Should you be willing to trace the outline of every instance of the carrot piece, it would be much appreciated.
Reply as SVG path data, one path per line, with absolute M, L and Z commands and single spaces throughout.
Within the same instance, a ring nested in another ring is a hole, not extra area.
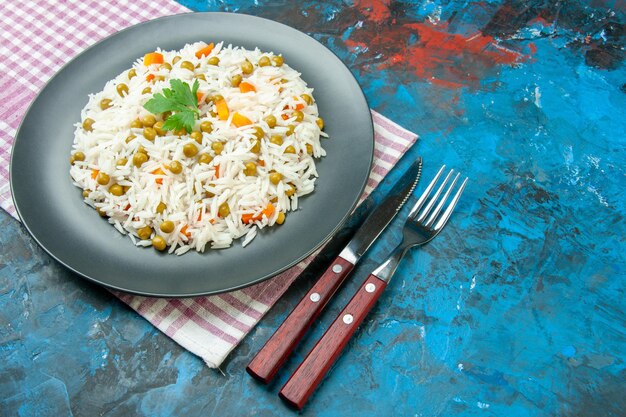
M 305 106 L 301 103 L 297 103 L 295 107 L 295 110 L 302 110 L 304 107 Z M 287 110 L 291 108 L 287 105 L 286 104 L 283 108 L 283 110 Z
M 191 233 L 189 232 L 187 232 L 188 226 L 186 225 L 181 228 L 180 233 L 187 237 L 187 238 L 191 238 Z
M 203 48 L 202 48 L 195 53 L 195 56 L 199 59 L 210 54 L 214 48 L 214 44 L 212 43 L 210 43 L 210 44 Z
M 199 214 L 197 220 L 197 221 L 201 221 L 203 216 L 202 217 L 202 212 L 199 212 Z M 209 223 L 212 224 L 214 224 L 215 220 L 213 219 L 209 219 Z
M 258 165 L 264 167 L 265 165 L 265 161 L 260 159 L 259 161 L 258 159 Z
M 220 176 L 219 174 L 220 166 L 218 163 L 217 166 L 216 164 L 214 168 L 215 170 L 215 175 L 218 180 Z
M 153 74 L 148 74 L 146 77 L 146 81 L 150 82 L 151 81 L 157 77 Z
M 262 211 L 265 216 L 269 219 L 270 216 L 274 213 L 275 209 L 275 208 L 272 203 L 269 203 L 266 208 Z
M 144 66 L 148 66 L 152 64 L 161 64 L 164 62 L 164 58 L 162 54 L 155 52 L 151 52 L 153 53 L 148 53 L 144 55 Z
M 282 115 L 281 113 L 281 116 L 283 120 L 288 120 L 289 118 L 289 116 L 288 115 L 283 113 Z
M 157 175 L 163 175 L 166 173 L 160 168 L 158 168 L 150 173 Z M 155 179 L 155 181 L 157 184 L 163 184 L 163 178 L 159 178 Z
M 248 118 L 236 112 L 236 113 L 233 114 L 232 122 L 236 127 L 240 127 L 252 124 L 252 121 Z
M 242 221 L 244 224 L 248 224 L 253 222 L 255 219 L 253 214 L 247 213 L 242 215 Z
M 261 220 L 263 215 L 264 215 L 269 219 L 270 216 L 274 213 L 275 209 L 275 208 L 272 203 L 269 203 L 262 211 L 262 215 L 255 216 L 253 214 L 247 213 L 242 215 L 242 222 L 246 224 L 247 224 L 251 223 L 255 221 Z
M 300 98 L 294 96 L 293 98 L 298 102 L 296 103 L 295 110 L 299 110 L 297 111 L 304 109 L 305 106 L 306 105 L 301 102 L 300 103 Z
M 197 101 L 199 105 L 202 101 L 204 97 L 204 94 L 200 92 L 196 92 L 197 100 Z
M 297 103 L 295 107 L 295 110 L 300 110 L 304 109 L 305 105 L 302 103 Z M 283 108 L 283 110 L 287 110 L 291 108 L 290 107 L 289 105 L 285 105 Z M 296 98 L 295 96 L 294 98 Z
M 218 118 L 221 120 L 227 120 L 229 116 L 229 110 L 226 101 L 223 99 L 219 100 L 215 103 L 215 105 L 217 110 Z
M 129 205 L 128 203 L 124 209 L 124 211 L 128 211 L 131 207 L 131 205 L 129 202 Z
M 239 84 L 239 88 L 241 93 L 251 92 L 256 92 L 256 90 L 255 86 L 247 82 L 242 82 Z
M 97 177 L 100 171 L 96 169 L 92 169 L 91 178 L 95 180 Z

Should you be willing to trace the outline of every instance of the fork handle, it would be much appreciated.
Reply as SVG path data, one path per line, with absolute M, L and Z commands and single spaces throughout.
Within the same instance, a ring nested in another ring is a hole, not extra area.
M 387 283 L 371 274 L 363 283 L 349 302 L 280 391 L 279 396 L 288 404 L 300 410 L 314 391 L 357 329 L 380 296 L 386 287 Z

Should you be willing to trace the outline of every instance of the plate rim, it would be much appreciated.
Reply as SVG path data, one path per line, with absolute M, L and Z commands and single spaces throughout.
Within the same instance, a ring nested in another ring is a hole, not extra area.
M 127 294 L 159 298 L 187 298 L 220 294 L 235 291 L 261 283 L 275 277 L 293 267 L 322 247 L 341 229 L 351 214 L 356 208 L 369 180 L 369 175 L 363 178 L 359 192 L 347 211 L 341 219 L 323 239 L 313 247 L 292 261 L 287 263 L 271 273 L 266 274 L 244 284 L 234 285 L 218 290 L 194 292 L 178 294 L 134 290 L 101 281 L 78 270 L 62 260 L 50 249 L 44 245 L 31 229 L 28 222 L 24 217 L 16 200 L 14 190 L 14 164 L 15 152 L 13 152 L 25 122 L 32 109 L 43 93 L 56 78 L 72 63 L 84 54 L 110 39 L 130 30 L 158 21 L 176 19 L 182 16 L 199 15 L 219 15 L 263 21 L 272 24 L 282 26 L 288 30 L 296 31 L 305 36 L 335 56 L 342 66 L 347 69 L 359 90 L 363 101 L 368 110 L 367 112 L 368 126 L 371 132 L 371 149 L 368 172 L 371 173 L 374 156 L 375 134 L 372 113 L 364 90 L 350 69 L 336 53 L 309 34 L 294 27 L 272 19 L 243 13 L 227 12 L 209 12 L 192 12 L 172 14 L 140 22 L 117 31 L 101 39 L 84 49 L 62 65 L 44 84 L 33 100 L 28 106 L 16 131 L 11 149 L 11 156 L 9 164 L 9 182 L 12 200 L 20 221 L 29 234 L 41 248 L 58 263 L 87 281 L 100 285 L 107 289 L 123 292 Z

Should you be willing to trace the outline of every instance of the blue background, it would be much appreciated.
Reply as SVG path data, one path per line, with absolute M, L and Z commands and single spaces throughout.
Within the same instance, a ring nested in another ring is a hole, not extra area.
M 625 218 L 626 74 L 624 68 L 625 20 L 623 5 L 616 1 L 462 1 L 383 2 L 185 1 L 180 2 L 193 10 L 241 12 L 271 18 L 305 31 L 334 51 L 348 65 L 363 87 L 371 107 L 420 135 L 419 144 L 398 166 L 374 197 L 378 200 L 418 153 L 424 157 L 424 178 L 430 177 L 443 162 L 469 176 L 471 181 L 448 228 L 429 245 L 410 254 L 374 310 L 303 411 L 303 415 L 496 416 L 618 416 L 626 414 Z M 347 300 L 354 289 L 398 241 L 401 218 L 392 225 L 355 271 L 354 279 L 342 289 L 273 384 L 265 388 L 247 376 L 245 366 L 312 283 L 312 275 L 300 279 L 223 364 L 221 371 L 209 369 L 107 292 L 62 269 L 37 247 L 18 222 L 2 212 L 0 218 L 0 414 L 33 416 L 92 415 L 122 416 L 291 415 L 275 394 Z

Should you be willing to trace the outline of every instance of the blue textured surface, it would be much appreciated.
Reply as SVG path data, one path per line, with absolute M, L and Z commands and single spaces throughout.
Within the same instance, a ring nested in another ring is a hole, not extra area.
M 447 2 L 353 2 L 195 1 L 180 2 L 196 10 L 233 11 L 269 17 L 312 34 L 347 63 L 363 87 L 372 107 L 422 136 L 418 148 L 409 156 L 424 155 L 426 179 L 444 162 L 470 176 L 471 182 L 449 227 L 427 247 L 410 253 L 388 290 L 302 413 L 306 415 L 497 416 L 620 416 L 626 414 L 626 269 L 625 252 L 626 72 L 624 68 L 625 15 L 618 1 Z M 341 291 L 274 383 L 263 387 L 245 374 L 244 367 L 310 285 L 312 277 L 301 278 L 223 365 L 224 374 L 210 370 L 106 292 L 64 271 L 37 247 L 17 222 L 0 212 L 0 414 L 31 416 L 94 415 L 127 416 L 290 415 L 275 394 L 362 280 L 398 240 L 400 221 L 394 223 L 355 271 L 354 279 Z M 390 176 L 396 179 L 411 160 L 407 157 Z

